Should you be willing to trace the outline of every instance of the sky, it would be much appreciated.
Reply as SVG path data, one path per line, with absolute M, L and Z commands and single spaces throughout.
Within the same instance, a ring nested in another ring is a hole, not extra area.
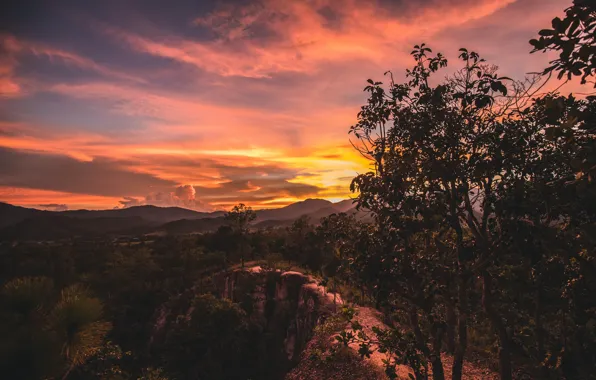
M 227 208 L 241 202 L 256 208 L 277 207 L 308 198 L 321 198 L 336 201 L 350 197 L 349 184 L 354 176 L 369 170 L 369 164 L 351 147 L 348 132 L 367 96 L 362 90 L 368 78 L 383 80 L 383 73 L 391 69 L 399 80 L 412 64 L 411 47 L 423 42 L 446 55 L 454 69 L 459 47 L 477 51 L 489 62 L 498 65 L 502 74 L 517 79 L 545 67 L 550 57 L 543 53 L 531 54 L 528 41 L 572 3 L 568 0 L 291 0 L 231 1 L 92 0 L 18 1 L 0 12 L 0 201 L 30 207 L 58 210 L 85 208 L 100 209 L 140 205 L 179 206 L 204 211 Z

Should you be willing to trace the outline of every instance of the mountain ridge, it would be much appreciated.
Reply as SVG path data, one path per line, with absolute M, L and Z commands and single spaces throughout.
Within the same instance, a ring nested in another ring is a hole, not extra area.
M 224 211 L 203 212 L 177 207 L 163 207 L 148 205 L 118 209 L 50 211 L 23 207 L 0 202 L 0 239 L 20 240 L 18 239 L 41 240 L 66 238 L 72 236 L 95 236 L 105 234 L 151 233 L 160 232 L 178 234 L 204 232 L 214 230 L 223 223 Z M 289 226 L 296 219 L 302 216 L 308 216 L 314 223 L 323 217 L 336 213 L 344 212 L 357 214 L 350 199 L 334 203 L 327 200 L 310 198 L 280 208 L 255 210 L 257 218 L 253 224 L 254 228 L 279 227 Z

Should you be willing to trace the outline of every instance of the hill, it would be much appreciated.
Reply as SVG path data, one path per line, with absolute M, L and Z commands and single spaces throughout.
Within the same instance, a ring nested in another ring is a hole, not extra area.
M 100 217 L 119 218 L 139 217 L 150 222 L 161 223 L 166 223 L 177 220 L 184 219 L 196 219 L 219 216 L 223 215 L 223 212 L 208 213 L 204 212 L 198 212 L 193 210 L 177 207 L 162 207 L 146 205 L 144 206 L 136 206 L 122 209 L 102 210 L 77 210 L 60 212 L 60 214 L 74 218 L 96 218 Z
M 306 215 L 327 207 L 332 207 L 333 203 L 329 201 L 321 199 L 306 199 L 306 200 L 294 203 L 287 206 L 276 209 L 261 210 L 257 210 L 257 217 L 256 222 L 267 220 L 282 220 L 295 219 L 301 216 Z
M 20 222 L 28 218 L 44 215 L 45 211 L 34 209 L 22 207 L 0 202 L 0 228 L 12 225 Z
M 197 219 L 182 219 L 166 223 L 156 228 L 154 232 L 164 232 L 168 234 L 186 234 L 207 232 L 211 232 L 216 230 L 225 223 L 223 216 L 218 217 Z
M 332 207 L 339 212 L 347 212 L 355 208 L 355 205 L 352 199 L 347 199 L 336 203 L 332 203 Z
M 215 230 L 224 223 L 222 211 L 207 213 L 177 207 L 137 206 L 123 209 L 95 210 L 47 211 L 16 206 L 0 202 L 0 240 L 48 240 L 75 237 L 99 236 L 109 234 L 141 234 L 155 232 L 174 234 L 200 233 Z M 291 225 L 294 220 L 302 216 L 308 216 L 314 224 L 322 218 L 338 212 L 356 213 L 352 201 L 347 200 L 336 203 L 321 199 L 308 199 L 287 206 L 275 209 L 256 210 L 257 218 L 253 224 L 254 228 L 283 227 Z
M 160 224 L 182 219 L 196 219 L 222 216 L 223 212 L 219 211 L 210 213 L 196 211 L 178 207 L 159 207 L 150 205 L 129 207 L 130 208 L 103 210 L 86 210 L 54 211 L 46 211 L 35 209 L 16 206 L 0 202 L 0 228 L 15 224 L 26 219 L 42 216 L 64 216 L 75 219 L 117 218 L 142 218 L 148 222 Z

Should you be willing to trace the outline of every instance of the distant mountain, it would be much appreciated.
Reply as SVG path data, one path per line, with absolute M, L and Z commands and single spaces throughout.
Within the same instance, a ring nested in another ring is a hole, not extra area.
M 81 210 L 59 211 L 44 211 L 16 206 L 0 202 L 0 228 L 17 223 L 25 219 L 40 216 L 64 216 L 77 219 L 118 218 L 127 218 L 136 217 L 141 218 L 151 223 L 161 224 L 182 219 L 196 219 L 212 217 L 223 216 L 223 212 L 205 213 L 178 207 L 160 207 L 148 205 L 144 206 L 136 206 L 122 209 L 100 210 Z
M 193 210 L 177 207 L 161 207 L 147 205 L 143 206 L 136 206 L 122 209 L 102 210 L 77 210 L 60 212 L 61 215 L 78 218 L 116 217 L 114 218 L 126 217 L 139 217 L 151 222 L 163 223 L 183 219 L 195 219 L 219 216 L 223 215 L 223 212 L 213 213 L 198 212 Z
M 137 234 L 160 232 L 171 234 L 183 234 L 213 231 L 225 223 L 222 211 L 207 213 L 176 207 L 138 206 L 122 209 L 96 210 L 48 211 L 21 207 L 0 202 L 0 240 L 51 240 L 81 236 L 85 237 L 89 236 Z M 290 226 L 294 220 L 304 215 L 309 217 L 312 223 L 318 223 L 321 218 L 340 212 L 356 213 L 351 200 L 347 200 L 336 203 L 320 199 L 309 199 L 276 209 L 256 210 L 257 218 L 253 226 L 258 228 Z
M 370 220 L 367 213 L 356 210 L 354 205 L 351 199 L 346 200 L 336 203 L 318 199 L 307 199 L 307 200 L 290 205 L 283 208 L 263 211 L 257 211 L 257 217 L 255 225 L 254 223 L 255 228 L 284 227 L 292 226 L 293 221 L 300 217 L 305 216 L 309 218 L 311 223 L 318 224 L 322 218 L 326 217 L 332 214 L 343 213 L 351 214 L 355 215 L 357 219 L 364 221 Z
M 328 216 L 335 213 L 347 211 L 351 214 L 353 206 L 350 199 L 349 204 L 344 201 L 337 203 L 332 203 L 328 201 L 319 199 L 307 199 L 307 200 L 289 205 L 278 209 L 256 210 L 257 218 L 253 224 L 253 228 L 271 228 L 288 227 L 292 225 L 293 221 L 302 216 L 310 217 L 311 223 L 317 224 L 321 218 Z M 156 232 L 164 232 L 170 234 L 180 234 L 197 233 L 213 231 L 226 223 L 223 217 L 210 217 L 212 218 L 190 219 L 185 219 L 173 221 L 160 226 L 156 230 Z
M 0 203 L 0 228 L 6 227 L 22 221 L 28 218 L 31 218 L 35 216 L 42 216 L 45 212 L 41 210 L 26 208 L 12 205 L 5 203 Z
M 276 209 L 261 210 L 257 210 L 257 217 L 256 222 L 267 220 L 281 220 L 296 219 L 303 215 L 307 215 L 323 208 L 332 207 L 333 203 L 329 201 L 320 199 L 306 199 L 306 200 L 294 203 L 287 206 Z
M 207 218 L 216 215 L 206 212 L 200 212 L 178 207 L 137 206 L 110 210 L 83 210 L 63 211 L 59 214 L 75 218 L 85 219 L 102 217 L 117 218 L 124 218 L 137 217 L 142 218 L 150 222 L 161 223 L 165 223 L 181 219 L 192 219 Z
M 329 207 L 325 207 L 314 211 L 308 214 L 304 215 L 308 217 L 309 218 L 311 223 L 318 223 L 321 219 L 330 215 L 333 214 L 339 213 L 339 211 L 330 205 Z
M 332 204 L 332 207 L 339 212 L 347 212 L 353 209 L 355 209 L 355 205 L 353 200 L 351 199 L 348 199 L 335 203 Z

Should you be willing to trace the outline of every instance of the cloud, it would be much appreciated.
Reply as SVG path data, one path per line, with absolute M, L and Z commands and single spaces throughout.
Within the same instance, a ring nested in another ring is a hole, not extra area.
M 124 197 L 124 199 L 119 201 L 120 204 L 125 208 L 130 207 L 141 206 L 147 204 L 142 200 L 137 198 L 131 197 Z
M 163 207 L 181 207 L 203 212 L 214 211 L 213 207 L 203 202 L 196 198 L 196 189 L 191 185 L 184 185 L 176 187 L 173 191 L 167 192 L 155 192 L 149 194 L 142 199 L 131 197 L 126 197 L 119 202 L 123 207 L 128 207 L 146 205 L 151 205 Z
M 201 195 L 201 199 L 215 206 L 227 207 L 240 202 L 251 204 L 260 207 L 266 206 L 269 201 L 280 198 L 298 200 L 305 197 L 316 196 L 322 189 L 313 184 L 294 182 L 302 170 L 271 164 L 239 167 L 213 162 L 208 164 L 217 169 L 220 177 L 220 182 L 215 187 L 195 186 L 196 191 Z
M 165 207 L 173 207 L 171 206 L 182 207 L 202 211 L 211 211 L 212 207 L 196 198 L 195 197 L 195 191 L 193 185 L 185 185 L 177 187 L 173 192 L 158 192 L 147 195 L 145 199 L 146 204 L 150 204 Z
M 5 98 L 12 98 L 17 97 L 23 94 L 23 90 L 21 85 L 17 81 L 14 73 L 17 63 L 16 59 L 12 58 L 0 42 L 0 99 Z
M 174 195 L 179 199 L 183 201 L 194 201 L 195 199 L 196 192 L 195 188 L 191 185 L 184 185 L 176 188 L 175 192 L 174 190 Z
M 200 41 L 165 35 L 152 38 L 109 26 L 104 26 L 102 31 L 140 52 L 190 65 L 202 70 L 224 76 L 240 76 L 254 78 L 269 78 L 278 73 L 315 73 L 324 64 L 337 61 L 372 60 L 381 63 L 387 60 L 407 57 L 403 45 L 445 29 L 487 16 L 516 0 L 487 0 L 477 1 L 465 0 L 445 2 L 436 1 L 409 3 L 398 9 L 383 7 L 377 2 L 363 2 L 354 0 L 314 1 L 288 1 L 264 0 L 241 5 L 222 5 L 210 14 L 197 18 L 194 23 L 214 33 L 215 39 Z
M 50 62 L 54 63 L 58 62 L 68 66 L 73 66 L 78 68 L 95 72 L 107 77 L 140 83 L 147 81 L 143 78 L 119 71 L 98 63 L 91 59 L 71 52 L 23 39 L 16 38 L 15 36 L 4 34 L 0 34 L 0 47 L 5 53 L 9 57 L 14 60 L 16 56 L 23 55 L 30 55 L 47 58 Z
M 13 204 L 36 208 L 41 204 L 51 203 L 68 205 L 69 209 L 102 209 L 111 208 L 118 203 L 119 197 L 108 197 L 84 194 L 80 194 L 47 190 L 34 189 L 28 188 L 0 186 L 0 201 Z
M 239 167 L 226 165 L 212 160 L 204 159 L 202 165 L 216 170 L 217 177 L 212 178 L 213 184 L 209 186 L 201 185 L 182 185 L 167 191 L 153 192 L 141 198 L 137 197 L 126 197 L 119 202 L 122 206 L 127 207 L 142 205 L 153 205 L 165 207 L 175 206 L 182 207 L 203 211 L 211 211 L 215 209 L 227 208 L 238 203 L 247 203 L 257 207 L 267 207 L 269 202 L 281 198 L 285 199 L 286 204 L 307 197 L 315 196 L 324 189 L 314 185 L 292 181 L 299 175 L 300 170 L 270 164 Z
M 9 98 L 16 97 L 22 94 L 22 89 L 20 85 L 9 76 L 0 76 L 0 98 L 4 97 L 5 98 Z
M 28 153 L 4 148 L 0 148 L 0 186 L 39 189 L 104 196 L 133 196 L 146 193 L 153 189 L 166 188 L 176 183 L 143 173 L 139 173 L 122 167 L 118 162 L 107 159 L 96 159 L 86 162 L 79 161 L 69 157 L 47 154 Z
M 77 161 L 96 162 L 111 162 L 134 173 L 143 173 L 177 183 L 194 183 L 199 186 L 210 187 L 218 186 L 224 182 L 240 183 L 250 181 L 252 186 L 244 187 L 243 190 L 271 185 L 262 180 L 280 178 L 288 181 L 309 184 L 319 187 L 325 187 L 332 183 L 335 171 L 337 178 L 348 175 L 355 176 L 357 172 L 366 170 L 366 164 L 349 145 L 340 146 L 334 145 L 313 146 L 302 148 L 284 148 L 226 149 L 203 149 L 201 144 L 210 144 L 210 140 L 204 141 L 171 142 L 165 141 L 148 142 L 142 141 L 122 141 L 91 134 L 46 134 L 49 126 L 39 130 L 26 124 L 16 123 L 0 123 L 0 132 L 6 131 L 4 135 L 0 133 L 0 146 L 40 153 L 45 153 L 53 156 L 68 155 Z
M 61 204 L 52 203 L 48 204 L 42 204 L 36 205 L 40 208 L 51 211 L 66 211 L 68 210 L 68 206 L 65 204 Z

